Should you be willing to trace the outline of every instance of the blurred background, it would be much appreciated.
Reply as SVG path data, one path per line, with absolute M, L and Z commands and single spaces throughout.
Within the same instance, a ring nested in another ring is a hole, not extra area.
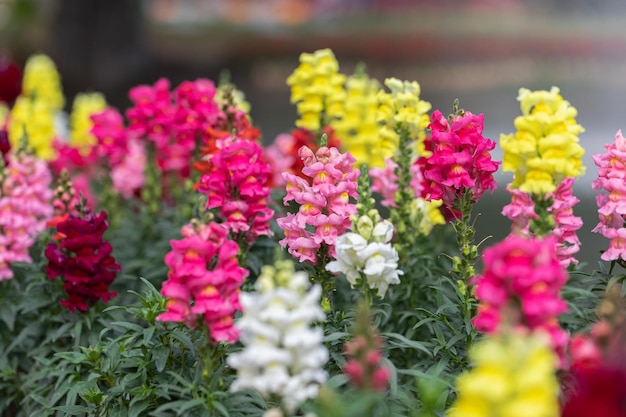
M 555 84 L 579 112 L 578 120 L 586 129 L 580 140 L 586 151 L 587 174 L 577 181 L 576 193 L 582 202 L 574 210 L 586 222 L 579 232 L 583 245 L 580 260 L 587 262 L 586 270 L 596 269 L 600 250 L 606 248 L 609 241 L 590 232 L 597 223 L 596 206 L 591 184 L 597 173 L 590 156 L 603 151 L 603 144 L 612 141 L 617 130 L 626 127 L 626 30 L 626 0 L 214 0 L 0 0 L 0 95 L 10 91 L 10 82 L 31 53 L 46 52 L 57 64 L 69 104 L 78 91 L 101 91 L 112 105 L 124 110 L 128 105 L 127 92 L 133 85 L 150 83 L 167 76 L 174 86 L 183 80 L 204 77 L 217 81 L 224 69 L 229 71 L 231 80 L 247 94 L 255 123 L 262 129 L 264 143 L 270 143 L 277 134 L 291 130 L 296 116 L 285 80 L 298 64 L 298 54 L 328 47 L 334 51 L 343 73 L 351 74 L 358 61 L 366 64 L 368 73 L 381 81 L 390 76 L 420 82 L 423 98 L 445 114 L 451 112 L 453 100 L 458 97 L 462 108 L 485 115 L 485 136 L 498 141 L 500 134 L 514 132 L 513 119 L 520 114 L 517 92 L 519 88 L 548 89 Z M 476 210 L 483 213 L 477 224 L 479 239 L 489 234 L 499 240 L 509 233 L 510 223 L 499 212 L 510 199 L 503 189 L 513 174 L 498 174 L 499 190 L 492 196 L 486 196 Z

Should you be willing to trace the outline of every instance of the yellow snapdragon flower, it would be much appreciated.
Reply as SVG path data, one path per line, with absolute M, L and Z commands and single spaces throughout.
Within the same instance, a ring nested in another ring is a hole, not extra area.
M 379 126 L 377 118 L 378 106 L 377 93 L 380 87 L 377 80 L 369 78 L 365 73 L 350 76 L 346 82 L 346 95 L 343 114 L 340 119 L 331 122 L 331 127 L 335 130 L 336 136 L 340 138 L 345 151 L 349 151 L 355 158 L 357 166 L 365 163 L 372 167 L 385 167 L 384 159 L 379 151 Z
M 28 59 L 25 66 L 22 87 L 22 95 L 30 97 L 38 101 L 43 102 L 52 109 L 57 111 L 63 108 L 64 104 L 64 98 L 61 87 L 60 76 L 54 63 L 47 55 L 34 55 Z
M 288 78 L 287 83 L 291 88 L 291 102 L 296 104 L 300 118 L 296 122 L 296 126 L 308 129 L 315 132 L 320 130 L 324 125 L 330 125 L 334 119 L 341 118 L 343 113 L 343 105 L 346 94 L 344 89 L 345 75 L 338 73 L 339 65 L 334 55 L 330 49 L 324 49 L 309 53 L 300 54 L 300 64 Z
M 44 101 L 36 100 L 23 96 L 19 96 L 11 111 L 8 126 L 8 133 L 9 139 L 13 148 L 18 148 L 21 141 L 24 136 L 28 138 L 28 143 L 38 157 L 47 161 L 52 160 L 55 156 L 55 152 L 52 146 L 52 142 L 55 135 L 55 115 Z
M 81 153 L 87 154 L 92 146 L 96 144 L 97 140 L 90 132 L 93 126 L 91 115 L 104 111 L 107 105 L 106 101 L 103 95 L 98 93 L 80 93 L 76 95 L 73 103 L 72 112 L 70 115 L 70 123 L 69 142 L 73 147 L 78 148 Z
M 420 234 L 425 235 L 429 235 L 435 225 L 442 225 L 446 223 L 445 219 L 439 208 L 443 204 L 443 200 L 434 200 L 428 201 L 425 199 L 419 197 L 413 200 L 412 205 L 413 215 L 416 219 L 415 223 Z
M 430 121 L 428 113 L 432 106 L 429 102 L 420 99 L 421 88 L 418 82 L 401 81 L 395 78 L 387 78 L 384 83 L 389 89 L 389 93 L 383 90 L 379 91 L 378 96 L 379 107 L 378 112 L 378 121 L 383 124 L 379 132 L 381 141 L 380 152 L 383 159 L 392 157 L 398 147 L 399 141 L 397 130 L 398 125 L 407 130 L 410 136 L 414 138 L 415 154 L 426 156 L 423 141 L 425 137 L 425 130 Z
M 511 186 L 529 194 L 542 195 L 553 192 L 561 181 L 568 177 L 578 177 L 583 175 L 585 171 L 582 161 L 584 150 L 580 145 L 578 136 L 585 129 L 576 122 L 577 110 L 561 96 L 558 87 L 554 87 L 549 91 L 533 91 L 523 88 L 519 90 L 518 100 L 523 114 L 513 121 L 517 132 L 513 134 L 501 134 L 501 146 L 504 151 L 502 170 L 514 172 L 514 179 Z
M 558 417 L 560 413 L 558 403 L 559 385 L 555 375 L 556 356 L 548 346 L 547 339 L 534 335 L 527 336 L 509 334 L 490 336 L 474 345 L 469 354 L 475 368 L 457 377 L 456 385 L 459 396 L 448 412 L 446 417 Z
M 28 59 L 25 66 L 22 84 L 22 92 L 16 101 L 10 113 L 8 128 L 9 139 L 13 147 L 17 147 L 24 136 L 28 137 L 28 144 L 35 152 L 38 157 L 48 161 L 56 156 L 52 144 L 55 134 L 55 118 L 61 110 L 64 104 L 64 98 L 61 88 L 60 77 L 55 65 L 50 58 L 45 55 L 34 55 Z

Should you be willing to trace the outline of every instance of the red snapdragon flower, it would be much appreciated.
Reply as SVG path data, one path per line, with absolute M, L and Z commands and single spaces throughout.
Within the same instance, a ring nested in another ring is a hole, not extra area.
M 106 212 L 102 211 L 98 214 L 88 213 L 83 215 L 69 214 L 66 219 L 56 225 L 58 235 L 58 243 L 50 242 L 45 251 L 45 255 L 49 262 L 45 272 L 51 280 L 61 275 L 64 282 L 64 288 L 69 298 L 61 301 L 61 305 L 73 312 L 77 309 L 85 312 L 91 304 L 101 299 L 105 302 L 118 294 L 109 291 L 109 285 L 113 282 L 120 267 L 111 255 L 112 247 L 110 243 L 103 240 L 102 236 L 108 227 Z

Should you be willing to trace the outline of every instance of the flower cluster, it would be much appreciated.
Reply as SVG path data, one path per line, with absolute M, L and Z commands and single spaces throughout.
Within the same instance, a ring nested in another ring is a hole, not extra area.
M 353 331 L 355 337 L 344 344 L 344 350 L 347 360 L 343 367 L 343 372 L 350 378 L 350 382 L 356 387 L 360 389 L 367 389 L 379 392 L 384 392 L 388 388 L 390 377 L 390 370 L 382 364 L 382 357 L 381 350 L 383 346 L 383 341 L 381 336 L 371 324 L 369 310 L 367 306 L 358 309 L 356 320 Z
M 443 205 L 449 209 L 453 208 L 458 197 L 466 192 L 471 193 L 472 200 L 476 202 L 480 199 L 486 190 L 492 191 L 498 186 L 492 174 L 497 171 L 499 163 L 492 160 L 490 152 L 495 148 L 496 142 L 483 137 L 484 115 L 475 115 L 469 112 L 461 112 L 451 116 L 449 120 L 436 109 L 431 116 L 431 122 L 428 127 L 431 131 L 431 136 L 426 142 L 426 151 L 430 156 L 421 158 L 420 163 L 425 185 L 421 193 L 429 200 L 443 200 Z
M 238 340 L 239 332 L 234 326 L 234 313 L 242 308 L 239 301 L 240 288 L 248 274 L 247 270 L 239 266 L 237 258 L 238 248 L 237 244 L 228 238 L 228 230 L 222 225 L 212 222 L 206 225 L 193 222 L 181 228 L 182 239 L 170 241 L 172 249 L 165 257 L 165 262 L 169 269 L 167 281 L 163 284 L 161 292 L 168 300 L 166 305 L 167 311 L 156 318 L 162 321 L 181 322 L 192 329 L 196 328 L 200 316 L 208 327 L 210 339 L 214 344 L 223 341 L 233 343 Z
M 620 129 L 615 136 L 614 143 L 605 145 L 606 150 L 604 154 L 593 155 L 593 159 L 598 168 L 598 178 L 592 182 L 592 189 L 605 191 L 609 194 L 601 193 L 597 194 L 596 200 L 598 207 L 599 223 L 592 231 L 600 233 L 610 240 L 609 249 L 601 255 L 602 259 L 608 261 L 621 259 L 626 261 L 626 229 L 625 224 L 626 216 L 626 141 Z
M 81 154 L 85 156 L 91 152 L 91 148 L 98 142 L 91 132 L 93 126 L 92 115 L 102 112 L 106 109 L 106 102 L 103 96 L 98 93 L 81 93 L 76 95 L 74 100 L 69 122 L 70 129 L 69 134 L 69 143 L 72 147 L 77 148 Z
M 14 262 L 30 262 L 29 249 L 33 244 L 37 234 L 45 229 L 45 223 L 52 215 L 51 199 L 54 192 L 49 188 L 51 181 L 51 175 L 44 161 L 30 154 L 21 151 L 16 153 L 8 152 L 8 166 L 0 169 L 0 280 L 13 278 L 13 273 L 10 268 L 10 264 Z
M 580 249 L 580 241 L 576 233 L 582 226 L 582 218 L 573 215 L 573 206 L 580 202 L 573 194 L 574 178 L 566 178 L 561 182 L 553 193 L 548 193 L 544 198 L 551 199 L 552 203 L 547 209 L 553 218 L 554 226 L 552 233 L 556 238 L 557 244 L 557 250 L 556 254 L 562 267 L 566 268 L 570 265 L 575 265 L 579 262 L 574 256 Z M 538 218 L 535 209 L 535 203 L 530 196 L 520 190 L 507 187 L 507 191 L 512 195 L 511 203 L 503 207 L 502 214 L 513 222 L 512 233 L 530 236 L 529 228 L 531 221 Z
M 108 229 L 107 214 L 103 211 L 95 215 L 84 208 L 81 214 L 69 214 L 66 219 L 56 224 L 58 242 L 50 242 L 45 251 L 45 255 L 49 262 L 46 268 L 47 276 L 51 279 L 61 276 L 67 299 L 61 301 L 61 305 L 73 312 L 76 310 L 85 311 L 89 308 L 89 304 L 102 300 L 106 302 L 117 294 L 109 291 L 109 287 L 115 279 L 116 275 L 121 269 L 112 255 L 112 247 L 110 243 L 103 240 L 103 234 Z
M 386 220 L 380 220 L 378 213 L 374 210 L 375 214 L 371 216 L 363 215 L 356 220 L 353 228 L 354 232 L 350 232 L 343 234 L 336 239 L 336 259 L 325 266 L 327 270 L 334 273 L 343 273 L 353 288 L 358 284 L 362 283 L 375 290 L 380 298 L 384 298 L 389 285 L 400 283 L 399 275 L 404 273 L 398 269 L 398 254 L 390 242 L 392 238 L 394 229 L 392 223 Z
M 145 148 L 141 141 L 126 130 L 122 116 L 116 109 L 108 107 L 101 112 L 93 114 L 91 118 L 93 125 L 90 132 L 96 138 L 96 143 L 92 150 L 95 157 L 105 161 L 110 169 L 110 174 L 113 189 L 125 198 L 130 198 L 145 185 L 146 179 L 145 169 L 147 164 L 147 157 Z
M 626 364 L 624 360 L 626 352 L 626 303 L 622 294 L 622 285 L 614 284 L 608 287 L 604 297 L 597 310 L 599 320 L 591 327 L 589 336 L 578 334 L 572 340 L 569 351 L 572 362 L 572 388 L 564 400 L 562 417 L 581 417 L 591 415 L 600 415 L 610 417 L 621 417 L 626 415 Z
M 160 79 L 153 86 L 143 85 L 135 87 L 130 91 L 129 96 L 135 106 L 127 110 L 126 114 L 129 121 L 129 132 L 139 138 L 145 138 L 154 146 L 157 165 L 162 172 L 171 172 L 183 178 L 187 178 L 190 174 L 191 162 L 197 142 L 201 140 L 207 127 L 214 126 L 217 121 L 219 109 L 214 99 L 216 90 L 212 81 L 205 79 L 199 79 L 193 82 L 185 81 L 172 92 L 168 79 Z
M 342 154 L 335 148 L 321 147 L 315 153 L 307 146 L 300 148 L 299 155 L 304 165 L 302 173 L 313 180 L 311 182 L 293 174 L 284 173 L 283 177 L 287 182 L 287 193 L 283 200 L 285 205 L 292 200 L 300 205 L 296 214 L 288 213 L 286 217 L 277 219 L 278 226 L 285 231 L 285 237 L 279 243 L 283 248 L 288 246 L 288 252 L 302 262 L 317 263 L 320 249 L 325 244 L 328 256 L 335 258 L 335 240 L 351 226 L 350 216 L 356 213 L 356 206 L 348 200 L 357 196 L 357 179 L 360 172 L 352 166 L 356 160 L 348 153 Z M 315 227 L 315 232 L 309 231 L 306 226 Z
M 22 85 L 22 95 L 34 98 L 45 103 L 51 109 L 59 110 L 63 108 L 65 100 L 62 92 L 61 85 L 60 76 L 54 63 L 47 55 L 33 55 L 27 61 L 24 70 Z
M 296 122 L 296 126 L 317 132 L 324 126 L 332 124 L 332 119 L 340 119 L 343 115 L 343 108 L 346 95 L 344 89 L 345 75 L 338 73 L 339 65 L 331 49 L 323 49 L 310 53 L 301 53 L 300 58 L 300 64 L 288 78 L 287 83 L 291 88 L 291 102 L 296 104 L 298 113 L 300 117 Z
M 446 415 L 452 417 L 527 416 L 540 417 L 560 417 L 558 400 L 559 386 L 555 374 L 555 356 L 541 337 L 531 334 L 505 334 L 490 336 L 473 346 L 469 354 L 474 364 L 474 369 L 459 376 L 456 383 L 458 398 Z
M 380 87 L 378 81 L 370 78 L 364 73 L 357 73 L 346 80 L 346 94 L 343 113 L 340 119 L 332 121 L 331 125 L 335 130 L 337 135 L 341 140 L 343 149 L 350 152 L 355 158 L 358 166 L 365 163 L 371 166 L 380 167 L 384 166 L 384 157 L 378 152 L 379 148 L 378 100 L 377 95 Z
M 13 147 L 17 147 L 21 140 L 26 135 L 28 139 L 28 144 L 35 152 L 38 157 L 47 160 L 51 160 L 56 156 L 52 144 L 56 134 L 55 119 L 64 105 L 64 99 L 60 84 L 60 77 L 54 64 L 46 55 L 35 55 L 28 59 L 25 67 L 21 94 L 16 101 L 10 113 L 8 126 L 9 138 Z
M 315 152 L 319 147 L 316 141 L 316 135 L 311 131 L 303 128 L 299 128 L 294 130 L 289 134 L 281 134 L 276 137 L 273 144 L 266 149 L 265 155 L 268 163 L 272 168 L 273 176 L 271 181 L 271 185 L 275 186 L 285 186 L 286 182 L 282 174 L 287 173 L 299 176 L 305 179 L 308 177 L 302 171 L 304 164 L 298 153 L 301 148 L 305 146 Z M 340 148 L 341 144 L 335 135 L 333 129 L 327 126 L 322 128 L 322 133 L 326 135 L 327 139 L 327 147 L 333 147 Z
M 271 173 L 269 166 L 262 159 L 262 149 L 257 143 L 231 136 L 224 145 L 208 162 L 212 168 L 202 176 L 198 189 L 202 193 L 206 194 L 208 198 L 207 205 L 209 209 L 218 208 L 227 228 L 236 233 L 241 233 L 246 236 L 248 243 L 253 242 L 260 235 L 271 235 L 269 223 L 273 216 L 273 210 L 267 207 L 267 199 L 269 195 L 269 190 L 267 186 Z
M 237 323 L 237 327 L 241 330 L 241 340 L 244 346 L 242 351 L 228 355 L 228 364 L 237 370 L 238 376 L 230 388 L 235 391 L 247 388 L 255 389 L 267 398 L 274 394 L 280 397 L 285 408 L 292 411 L 302 402 L 317 395 L 319 385 L 326 381 L 327 375 L 323 368 L 328 359 L 328 352 L 322 343 L 323 333 L 321 328 L 311 326 L 316 322 L 324 320 L 325 315 L 320 306 L 321 287 L 317 285 L 311 286 L 308 275 L 304 272 L 295 272 L 293 262 L 289 261 L 277 261 L 274 267 L 264 266 L 255 284 L 255 292 L 242 294 L 240 299 L 245 313 Z
M 378 153 L 383 160 L 393 156 L 399 145 L 399 138 L 396 126 L 402 125 L 402 129 L 406 129 L 407 133 L 411 139 L 415 139 L 415 155 L 424 155 L 424 147 L 425 129 L 429 122 L 427 113 L 431 108 L 431 104 L 420 99 L 421 89 L 419 83 L 399 80 L 395 78 L 389 78 L 384 81 L 384 85 L 389 88 L 390 94 L 381 89 L 378 94 L 379 107 L 378 112 L 378 121 L 383 124 L 379 133 L 381 142 L 377 147 Z
M 504 151 L 503 162 L 503 170 L 514 172 L 514 178 L 511 187 L 530 194 L 543 195 L 554 191 L 560 182 L 567 177 L 578 177 L 584 174 L 585 168 L 582 163 L 583 149 L 579 144 L 578 135 L 584 131 L 583 127 L 576 122 L 577 110 L 561 96 L 557 87 L 553 87 L 550 91 L 531 91 L 524 88 L 520 89 L 518 97 L 522 114 L 515 119 L 514 124 L 517 130 L 515 134 L 501 135 L 501 146 Z
M 471 281 L 476 285 L 476 296 L 480 303 L 473 323 L 478 330 L 488 333 L 493 333 L 507 326 L 527 328 L 532 331 L 541 330 L 549 334 L 552 346 L 562 359 L 569 335 L 558 324 L 557 316 L 567 310 L 567 304 L 558 296 L 567 279 L 567 274 L 556 259 L 556 238 L 552 236 L 541 239 L 513 235 L 502 242 L 484 251 L 484 273 Z

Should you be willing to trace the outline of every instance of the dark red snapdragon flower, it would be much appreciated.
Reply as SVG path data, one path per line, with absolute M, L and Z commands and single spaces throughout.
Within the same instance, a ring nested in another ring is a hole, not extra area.
M 9 152 L 11 149 L 11 145 L 9 141 L 7 129 L 3 128 L 0 127 L 0 154 L 3 159 L 5 165 L 9 164 L 8 163 L 8 156 Z
M 105 302 L 118 294 L 109 291 L 109 285 L 113 282 L 120 267 L 111 255 L 112 247 L 110 243 L 103 240 L 102 236 L 108 227 L 107 216 L 105 211 L 95 214 L 89 212 L 82 215 L 70 214 L 67 218 L 56 225 L 58 242 L 50 242 L 45 251 L 45 255 L 49 262 L 46 270 L 49 280 L 61 276 L 64 282 L 64 288 L 69 298 L 61 301 L 61 305 L 73 312 L 77 309 L 81 311 L 86 311 L 90 305 L 101 299 Z
M 10 105 L 14 102 L 21 92 L 22 82 L 22 71 L 16 63 L 9 58 L 4 56 L 0 56 L 0 101 Z

